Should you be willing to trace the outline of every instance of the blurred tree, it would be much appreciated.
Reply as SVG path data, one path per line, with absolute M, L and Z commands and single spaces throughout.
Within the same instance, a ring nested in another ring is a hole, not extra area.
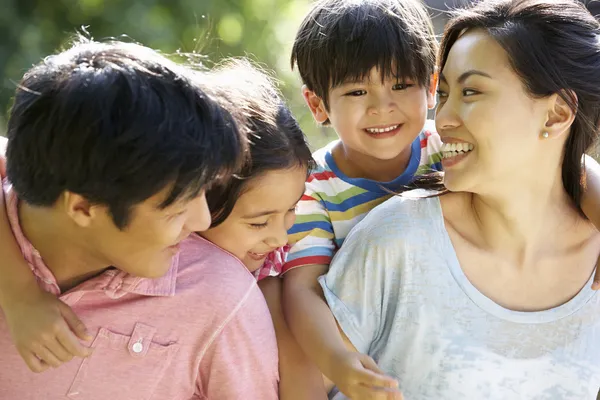
M 335 137 L 331 131 L 317 127 L 303 103 L 300 93 L 300 82 L 296 73 L 291 71 L 289 64 L 289 56 L 296 30 L 309 5 L 311 0 L 51 0 L 0 0 L 0 99 L 0 134 L 5 127 L 5 119 L 16 84 L 29 67 L 67 43 L 76 31 L 81 31 L 83 26 L 96 40 L 112 37 L 120 38 L 124 35 L 133 40 L 168 54 L 179 52 L 197 52 L 206 56 L 205 62 L 208 66 L 224 57 L 246 55 L 275 71 L 290 106 L 307 134 L 313 147 L 319 147 Z

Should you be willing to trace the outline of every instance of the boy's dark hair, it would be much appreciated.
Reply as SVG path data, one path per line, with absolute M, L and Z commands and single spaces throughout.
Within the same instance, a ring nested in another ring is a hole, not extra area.
M 330 89 L 348 81 L 361 80 L 368 76 L 374 66 L 380 70 L 383 79 L 393 76 L 399 79 L 408 78 L 416 80 L 421 86 L 428 87 L 431 75 L 434 73 L 437 44 L 430 18 L 424 5 L 418 0 L 318 0 L 303 21 L 296 36 L 292 51 L 291 60 L 292 68 L 297 64 L 298 70 L 305 85 L 324 101 L 325 108 L 329 107 L 328 93 Z
M 203 78 L 210 80 L 213 90 L 217 93 L 222 105 L 236 117 L 241 132 L 249 139 L 249 155 L 246 163 L 234 177 L 221 185 L 216 185 L 207 192 L 207 200 L 212 216 L 212 227 L 218 226 L 229 216 L 236 202 L 252 180 L 269 171 L 290 169 L 296 167 L 308 167 L 308 171 L 313 168 L 314 162 L 305 136 L 269 76 L 248 61 L 249 60 L 230 60 Z
M 467 9 L 457 10 L 446 27 L 440 50 L 440 71 L 444 66 L 451 48 L 466 30 L 482 29 L 501 45 L 506 52 L 513 68 L 531 97 L 540 98 L 558 93 L 576 114 L 563 152 L 562 177 L 564 188 L 579 209 L 584 188 L 583 183 L 582 156 L 598 138 L 598 128 L 600 121 L 600 24 L 581 3 L 574 0 L 489 0 Z
M 76 193 L 94 203 L 108 206 L 114 222 L 119 229 L 124 229 L 128 224 L 132 207 L 166 188 L 171 192 L 159 207 L 166 207 L 177 200 L 195 197 L 206 186 L 222 175 L 238 167 L 244 144 L 231 115 L 207 96 L 191 78 L 189 70 L 140 45 L 115 41 L 101 43 L 80 38 L 69 50 L 49 57 L 26 73 L 17 90 L 8 125 L 7 174 L 20 198 L 33 206 L 52 206 L 64 191 Z

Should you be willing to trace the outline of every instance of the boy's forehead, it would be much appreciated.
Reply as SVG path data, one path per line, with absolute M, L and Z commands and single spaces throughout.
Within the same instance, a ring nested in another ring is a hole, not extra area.
M 377 84 L 383 81 L 404 81 L 414 79 L 414 78 L 403 73 L 397 67 L 388 68 L 383 76 L 380 69 L 378 66 L 374 66 L 367 73 L 359 73 L 348 75 L 344 77 L 338 77 L 338 82 L 332 82 L 332 88 L 349 84 L 363 83 L 368 84 Z

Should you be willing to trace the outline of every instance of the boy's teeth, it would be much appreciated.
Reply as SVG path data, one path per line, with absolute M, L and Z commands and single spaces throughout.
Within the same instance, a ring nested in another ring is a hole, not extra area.
M 385 128 L 367 128 L 367 131 L 371 133 L 382 133 L 391 131 L 397 128 L 398 126 L 399 125 L 395 125 Z
M 442 158 L 449 158 L 457 156 L 457 155 L 466 153 L 474 149 L 474 145 L 469 143 L 444 143 L 441 148 Z

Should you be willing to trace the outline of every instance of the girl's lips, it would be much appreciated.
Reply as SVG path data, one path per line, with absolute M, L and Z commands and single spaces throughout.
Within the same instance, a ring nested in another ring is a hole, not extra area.
M 249 257 L 255 260 L 259 261 L 265 258 L 269 253 L 258 253 L 250 252 L 250 251 L 246 253 L 250 256 Z

